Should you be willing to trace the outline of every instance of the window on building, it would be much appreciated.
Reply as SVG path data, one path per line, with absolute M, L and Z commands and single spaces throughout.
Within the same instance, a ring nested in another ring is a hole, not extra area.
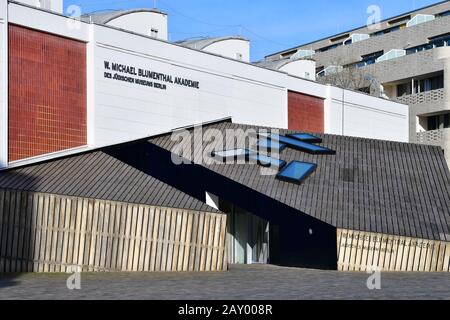
M 429 43 L 433 45 L 434 49 L 436 47 L 439 47 L 450 46 L 450 33 L 446 33 L 429 39 Z
M 443 17 L 450 16 L 450 10 L 446 11 L 445 11 L 438 14 L 437 17 Z
M 150 36 L 154 38 L 158 38 L 158 36 L 159 30 L 154 28 L 151 28 L 150 32 Z
M 401 97 L 407 95 L 411 95 L 412 93 L 412 83 L 410 82 L 406 82 L 408 83 L 405 83 L 397 85 L 397 97 Z
M 413 54 L 423 51 L 430 50 L 435 48 L 442 47 L 450 46 L 450 33 L 447 33 L 442 35 L 430 38 L 429 39 L 429 43 L 407 49 L 406 51 L 406 55 Z
M 406 55 L 414 54 L 419 52 L 429 50 L 434 48 L 433 45 L 434 44 L 425 44 L 423 45 L 422 45 L 411 48 L 406 49 Z
M 428 117 L 428 124 L 427 129 L 430 130 L 435 130 L 439 129 L 439 116 L 430 116 L 432 117 Z
M 367 55 L 361 56 L 361 62 L 357 63 L 356 67 L 362 67 L 376 63 L 376 60 L 384 54 L 384 51 L 377 51 L 379 52 L 372 53 Z
M 414 93 L 420 93 L 435 90 L 440 89 L 444 87 L 444 79 L 443 74 L 440 75 L 423 79 L 417 80 L 414 81 Z
M 341 43 L 337 43 L 333 45 L 321 48 L 315 51 L 318 52 L 325 52 L 330 50 L 335 49 L 343 45 L 342 41 Z
M 444 114 L 432 116 L 428 117 L 427 122 L 427 130 L 434 130 L 450 128 L 450 113 L 446 113 L 448 114 Z
M 371 34 L 371 36 L 376 37 L 376 36 L 380 36 L 393 32 L 403 29 L 406 27 L 406 24 L 402 25 L 401 25 L 390 28 L 375 32 L 376 33 Z
M 391 20 L 387 23 L 390 25 L 392 25 L 400 23 L 404 23 L 408 22 L 411 18 L 411 16 L 409 15 L 407 16 L 405 16 Z

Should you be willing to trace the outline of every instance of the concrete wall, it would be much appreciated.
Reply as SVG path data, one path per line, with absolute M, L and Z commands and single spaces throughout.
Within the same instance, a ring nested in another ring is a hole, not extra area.
M 398 108 L 398 104 L 389 100 L 382 100 L 368 95 L 364 95 L 351 91 L 329 86 L 329 98 L 325 103 L 325 132 L 333 134 L 368 138 L 377 137 L 377 139 L 389 140 L 402 142 L 409 141 L 408 114 L 408 106 L 402 104 L 402 108 Z

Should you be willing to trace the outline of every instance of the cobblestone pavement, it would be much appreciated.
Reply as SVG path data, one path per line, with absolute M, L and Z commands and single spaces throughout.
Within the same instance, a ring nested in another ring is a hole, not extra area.
M 0 275 L 0 299 L 160 299 L 164 300 L 177 299 L 223 299 L 228 300 L 239 299 L 274 299 L 278 300 L 317 299 L 450 299 L 450 275 L 446 273 L 381 273 L 381 290 L 368 290 L 366 283 L 369 275 L 364 273 L 341 273 L 333 271 L 322 271 L 259 265 L 250 266 L 232 266 L 229 272 L 211 273 L 91 273 L 81 275 L 81 290 L 68 290 L 66 284 L 67 274 L 38 274 Z

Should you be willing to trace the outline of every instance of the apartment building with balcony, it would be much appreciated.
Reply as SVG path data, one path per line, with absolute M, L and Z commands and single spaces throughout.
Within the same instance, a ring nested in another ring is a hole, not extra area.
M 378 25 L 365 26 L 267 56 L 265 60 L 270 61 L 285 60 L 303 53 L 316 61 L 316 73 L 318 82 L 336 84 L 336 78 L 349 76 L 360 79 L 359 86 L 351 88 L 406 104 L 410 106 L 410 142 L 440 145 L 445 149 L 448 162 L 450 163 L 450 16 L 450 1 L 443 1 L 436 4 L 381 21 Z

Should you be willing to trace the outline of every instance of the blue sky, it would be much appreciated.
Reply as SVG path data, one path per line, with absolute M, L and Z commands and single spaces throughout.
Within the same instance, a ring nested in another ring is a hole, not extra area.
M 258 60 L 269 54 L 353 28 L 365 25 L 368 17 L 367 8 L 371 5 L 378 5 L 381 10 L 381 18 L 385 19 L 401 13 L 439 2 L 435 0 L 316 0 L 312 1 L 300 0 L 175 0 L 156 0 L 156 7 L 169 14 L 169 36 L 171 41 L 201 36 L 241 35 L 250 39 L 252 43 L 252 61 Z M 144 7 L 153 7 L 155 0 L 64 0 L 65 7 L 74 4 L 80 6 L 83 13 L 106 9 L 124 9 Z

